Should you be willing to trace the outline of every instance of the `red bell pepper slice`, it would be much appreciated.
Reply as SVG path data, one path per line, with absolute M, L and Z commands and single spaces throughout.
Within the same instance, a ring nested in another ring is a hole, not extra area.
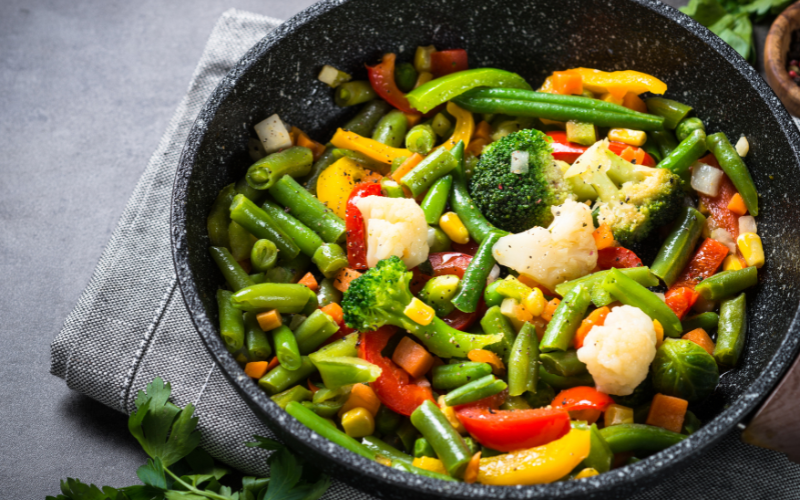
M 496 410 L 492 408 L 473 405 L 455 407 L 456 415 L 469 433 L 482 445 L 500 451 L 507 452 L 515 450 L 537 447 L 560 438 L 570 431 L 570 418 L 567 410 L 551 408 L 547 409 L 509 410 Z
M 632 149 L 637 150 L 641 149 L 641 148 L 620 142 L 613 141 L 609 141 L 608 148 L 614 153 L 619 156 L 621 156 L 622 152 L 629 147 L 634 148 Z M 654 167 L 656 164 L 654 158 L 645 151 L 643 150 L 644 158 L 641 164 L 643 166 Z
M 608 395 L 588 386 L 580 386 L 561 391 L 556 395 L 551 404 L 551 408 L 562 409 L 567 411 L 594 410 L 604 411 L 609 405 L 614 404 L 614 400 Z
M 736 188 L 730 180 L 727 175 L 723 175 L 717 196 L 713 197 L 698 192 L 699 198 L 702 202 L 709 210 L 714 220 L 718 226 L 728 231 L 735 241 L 739 233 L 738 222 L 738 215 L 727 208 L 731 199 L 737 192 Z M 717 168 L 721 168 L 712 153 L 698 160 L 701 162 Z
M 355 269 L 367 269 L 365 223 L 363 216 L 357 206 L 357 202 L 361 199 L 370 196 L 383 196 L 379 183 L 360 183 L 354 187 L 347 202 L 346 209 L 346 220 L 347 250 L 349 267 Z
M 679 318 L 683 317 L 688 310 L 692 307 L 699 296 L 693 289 L 704 279 L 711 277 L 722 264 L 729 251 L 726 245 L 709 238 L 703 241 L 699 248 L 676 281 L 667 291 L 665 295 L 666 302 Z
M 621 269 L 626 268 L 640 267 L 644 264 L 633 251 L 622 247 L 608 247 L 598 251 L 598 256 L 597 265 L 601 270 L 605 270 L 613 268 Z
M 456 72 L 468 69 L 468 63 L 467 52 L 463 49 L 452 49 L 450 50 L 436 51 L 431 54 L 431 73 L 437 78 Z
M 686 313 L 695 303 L 699 295 L 693 288 L 685 286 L 678 287 L 671 287 L 665 294 L 665 302 L 675 313 L 679 319 L 682 319 Z
M 550 145 L 552 149 L 554 159 L 571 164 L 588 149 L 588 147 L 568 141 L 566 137 L 566 132 L 562 131 L 551 131 L 546 133 L 552 140 Z
M 382 374 L 374 381 L 369 384 L 381 402 L 391 410 L 406 416 L 410 416 L 416 408 L 426 400 L 434 401 L 430 387 L 424 387 L 415 383 L 408 373 L 397 365 L 389 358 L 382 355 L 382 351 L 397 331 L 396 327 L 384 326 L 374 331 L 363 334 L 359 344 L 359 357 L 382 368 Z
M 421 114 L 412 107 L 402 91 L 397 87 L 394 76 L 396 55 L 393 53 L 388 53 L 383 56 L 382 62 L 375 66 L 367 66 L 368 77 L 371 85 L 377 94 L 383 99 L 396 108 L 405 113 L 416 115 Z

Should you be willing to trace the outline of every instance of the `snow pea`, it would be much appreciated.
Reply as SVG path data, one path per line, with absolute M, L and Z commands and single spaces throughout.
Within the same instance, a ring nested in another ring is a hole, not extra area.
M 342 293 L 334 287 L 332 279 L 326 278 L 319 283 L 319 288 L 317 293 L 319 306 L 323 307 L 331 303 L 340 303 L 342 298 Z
M 401 111 L 397 110 L 392 110 L 381 118 L 377 124 L 371 138 L 390 147 L 399 148 L 403 145 L 408 127 L 408 121 L 405 114 Z
M 684 139 L 667 155 L 655 167 L 667 169 L 678 175 L 683 175 L 687 173 L 691 165 L 702 156 L 707 151 L 706 140 L 706 133 L 702 130 L 694 130 Z
M 293 371 L 298 370 L 302 364 L 301 357 L 294 334 L 288 327 L 282 325 L 271 331 L 276 354 L 281 366 L 288 370 Z
M 451 175 L 446 175 L 436 180 L 432 185 L 425 196 L 420 205 L 425 215 L 426 221 L 429 225 L 437 225 L 447 203 L 449 197 L 453 179 Z
M 427 113 L 437 106 L 450 100 L 476 87 L 501 87 L 531 90 L 530 86 L 520 75 L 499 69 L 489 68 L 480 68 L 456 72 L 430 81 L 408 93 L 406 97 L 412 106 L 423 113 Z

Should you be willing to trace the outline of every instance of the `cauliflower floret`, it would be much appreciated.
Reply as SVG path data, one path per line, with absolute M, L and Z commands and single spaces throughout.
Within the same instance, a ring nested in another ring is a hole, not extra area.
M 597 248 L 592 234 L 594 230 L 591 211 L 587 205 L 567 199 L 563 205 L 550 207 L 555 217 L 549 228 L 534 227 L 524 232 L 500 238 L 493 248 L 493 254 L 497 262 L 531 278 L 535 281 L 551 289 L 560 283 L 587 275 L 597 266 Z
M 585 363 L 589 372 L 593 377 L 599 391 L 609 394 L 623 396 L 632 394 L 634 390 L 647 376 L 649 368 L 656 354 L 656 333 L 651 318 L 638 308 L 626 305 L 614 308 L 607 316 L 603 326 L 594 326 L 585 338 L 583 345 L 577 352 L 578 359 Z
M 427 260 L 429 251 L 428 238 L 428 227 L 424 213 L 421 208 L 413 199 L 391 198 L 376 196 L 369 196 L 357 201 L 357 207 L 363 215 L 366 227 L 367 237 L 367 263 L 370 268 L 375 266 L 381 260 L 394 256 L 400 257 L 409 269 L 414 267 Z

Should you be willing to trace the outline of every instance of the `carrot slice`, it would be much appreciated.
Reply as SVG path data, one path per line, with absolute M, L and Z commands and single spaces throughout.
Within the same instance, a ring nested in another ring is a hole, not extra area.
M 477 481 L 480 464 L 481 452 L 476 452 L 470 460 L 465 471 L 464 476 L 464 482 L 469 483 L 473 483 Z
M 574 338 L 574 345 L 577 350 L 582 347 L 585 339 L 588 334 L 595 325 L 602 326 L 607 316 L 610 312 L 609 307 L 601 307 L 591 312 L 581 323 Z
M 560 299 L 554 298 L 548 302 L 543 312 L 540 316 L 546 320 L 546 321 L 550 321 L 556 309 L 560 303 Z
M 267 367 L 267 371 L 270 371 L 279 365 L 280 363 L 276 355 L 269 363 Z
M 346 292 L 350 285 L 350 282 L 357 278 L 361 276 L 361 273 L 353 269 L 345 267 L 339 270 L 335 277 L 333 282 L 333 286 L 342 293 Z
M 489 364 L 492 368 L 493 375 L 500 376 L 505 375 L 506 368 L 502 360 L 494 353 L 490 351 L 482 349 L 476 349 L 468 352 L 468 359 L 474 362 L 485 363 Z
M 321 308 L 320 307 L 321 311 L 327 314 L 338 324 L 342 324 L 343 320 L 343 311 L 341 307 L 338 303 L 333 302 Z
M 614 238 L 613 233 L 609 225 L 604 223 L 599 226 L 593 233 L 593 237 L 595 241 L 598 250 L 600 250 L 614 246 Z
M 415 153 L 410 156 L 398 167 L 396 171 L 391 174 L 393 179 L 398 182 L 409 172 L 421 162 L 425 157 L 417 153 Z
M 297 283 L 306 286 L 310 289 L 315 292 L 318 290 L 319 286 L 317 280 L 311 272 L 307 272 Z
M 715 348 L 715 344 L 706 331 L 702 328 L 698 328 L 683 335 L 682 338 L 694 342 L 700 346 L 704 349 L 712 356 Z
M 491 134 L 491 126 L 488 122 L 484 120 L 479 123 L 476 128 L 473 134 L 473 139 L 489 139 Z
M 433 357 L 425 348 L 408 337 L 404 337 L 396 347 L 392 356 L 392 361 L 408 372 L 412 377 L 416 378 L 421 377 L 430 370 L 434 361 Z
M 665 395 L 659 393 L 654 396 L 646 422 L 646 424 L 663 428 L 677 433 L 681 432 L 685 416 L 688 406 L 688 401 L 680 398 Z
M 265 361 L 256 361 L 254 362 L 248 362 L 245 366 L 244 370 L 246 375 L 252 378 L 259 379 L 267 373 L 268 369 L 269 363 Z

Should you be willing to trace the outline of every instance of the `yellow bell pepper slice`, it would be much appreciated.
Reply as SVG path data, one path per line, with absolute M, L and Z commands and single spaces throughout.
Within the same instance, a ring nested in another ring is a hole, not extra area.
M 379 162 L 385 163 L 390 165 L 395 158 L 411 156 L 412 152 L 406 149 L 391 147 L 379 142 L 339 128 L 331 139 L 331 143 L 336 147 L 340 148 L 344 148 L 360 152 L 372 159 Z
M 446 110 L 456 119 L 456 123 L 452 136 L 441 146 L 450 151 L 459 141 L 463 141 L 465 148 L 467 148 L 475 130 L 475 123 L 472 113 L 461 108 L 452 102 L 448 102 Z
M 372 180 L 379 181 L 381 177 L 379 174 L 363 168 L 358 162 L 346 157 L 342 157 L 321 173 L 318 179 L 317 188 L 317 198 L 343 220 L 346 216 L 346 206 L 351 192 L 358 183 Z
M 588 456 L 590 449 L 590 430 L 573 429 L 560 439 L 538 447 L 515 451 L 502 455 L 481 459 L 478 477 L 478 482 L 491 485 L 526 485 L 550 483 L 567 475 L 584 459 Z
M 648 91 L 654 94 L 664 94 L 668 86 L 662 81 L 650 75 L 636 71 L 631 70 L 611 72 L 606 72 L 595 69 L 579 67 L 568 70 L 580 74 L 582 78 L 584 88 L 598 94 L 608 93 L 619 99 L 623 99 L 626 93 L 631 92 L 637 95 Z

